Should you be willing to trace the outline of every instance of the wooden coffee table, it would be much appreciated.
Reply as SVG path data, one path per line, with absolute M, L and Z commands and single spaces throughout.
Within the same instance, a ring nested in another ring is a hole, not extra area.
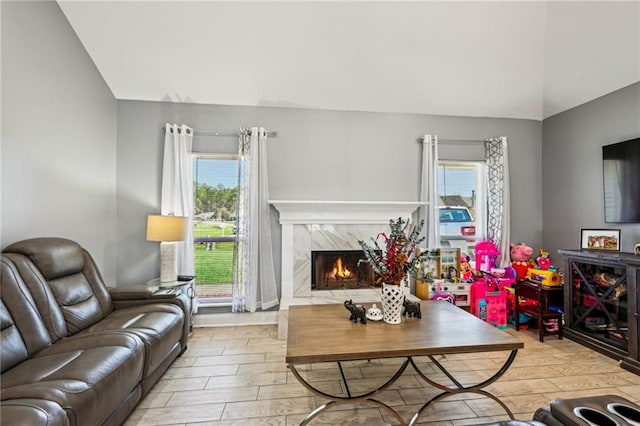
M 511 419 L 515 418 L 511 411 L 501 400 L 484 389 L 503 375 L 511 365 L 519 349 L 524 347 L 523 343 L 507 333 L 492 326 L 450 303 L 442 301 L 421 301 L 422 319 L 404 317 L 402 324 L 392 325 L 381 322 L 369 321 L 365 324 L 348 321 L 349 313 L 342 304 L 290 306 L 289 311 L 286 362 L 294 375 L 309 391 L 330 400 L 308 414 L 301 424 L 306 424 L 323 411 L 336 404 L 364 400 L 382 407 L 393 415 L 402 425 L 407 424 L 394 409 L 381 401 L 374 399 L 375 394 L 386 389 L 401 376 L 408 365 L 412 366 L 424 380 L 442 391 L 419 408 L 408 423 L 412 425 L 433 402 L 458 393 L 477 393 L 492 399 L 502 406 Z M 494 351 L 510 351 L 503 365 L 494 375 L 478 384 L 467 386 L 462 385 L 435 357 L 450 354 L 490 352 Z M 365 360 L 396 357 L 405 358 L 398 370 L 386 382 L 376 389 L 357 395 L 352 394 L 342 368 L 342 361 Z M 295 365 L 326 362 L 337 362 L 346 392 L 339 395 L 331 395 L 316 388 L 301 376 Z M 433 365 L 448 377 L 452 384 L 437 383 L 420 371 L 413 358 L 427 356 Z

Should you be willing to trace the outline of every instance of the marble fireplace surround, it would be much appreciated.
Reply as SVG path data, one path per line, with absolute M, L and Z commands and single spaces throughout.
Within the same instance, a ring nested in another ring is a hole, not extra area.
M 288 325 L 288 309 L 290 305 L 330 303 L 341 303 L 347 299 L 352 299 L 356 302 L 368 302 L 379 298 L 377 291 L 370 289 L 338 290 L 311 290 L 311 250 L 361 250 L 358 240 L 368 240 L 381 232 L 389 232 L 389 219 L 410 218 L 423 203 L 418 201 L 407 202 L 397 201 L 310 201 L 274 200 L 269 202 L 279 211 L 279 222 L 282 228 L 282 245 L 281 254 L 282 272 L 280 311 L 278 315 L 278 333 L 280 338 L 285 338 Z

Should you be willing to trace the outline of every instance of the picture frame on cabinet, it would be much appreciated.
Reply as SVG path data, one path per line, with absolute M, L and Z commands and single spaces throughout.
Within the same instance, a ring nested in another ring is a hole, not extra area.
M 420 272 L 421 278 L 439 279 L 441 275 L 441 265 L 440 250 L 438 249 L 431 250 L 427 249 L 427 254 L 421 262 Z
M 581 229 L 580 248 L 590 250 L 620 251 L 620 229 Z
M 460 248 L 444 247 L 440 247 L 440 260 L 441 278 L 450 279 L 456 279 L 460 277 L 460 260 L 461 252 Z

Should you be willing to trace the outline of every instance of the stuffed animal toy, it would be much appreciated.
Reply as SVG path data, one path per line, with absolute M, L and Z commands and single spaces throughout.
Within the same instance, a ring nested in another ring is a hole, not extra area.
M 464 281 L 470 282 L 474 280 L 473 279 L 474 274 L 469 262 L 469 257 L 461 256 L 460 263 L 460 278 Z
M 510 255 L 512 262 L 512 268 L 514 268 L 516 272 L 516 279 L 521 280 L 525 278 L 529 268 L 534 268 L 534 263 L 531 258 L 532 252 L 533 254 L 533 249 L 525 244 L 526 243 L 522 242 L 518 244 L 510 243 Z
M 470 260 L 470 256 L 460 256 L 460 276 L 463 281 L 468 282 L 472 282 L 476 279 L 481 279 L 483 276 L 482 272 L 478 270 L 471 267 Z

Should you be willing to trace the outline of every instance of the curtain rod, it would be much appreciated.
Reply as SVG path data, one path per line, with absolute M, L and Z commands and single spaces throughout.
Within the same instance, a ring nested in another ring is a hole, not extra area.
M 463 139 L 442 139 L 438 138 L 438 143 L 444 143 L 457 144 L 455 143 L 464 144 L 474 144 L 487 142 L 485 140 Z M 417 142 L 423 142 L 424 140 L 424 136 L 416 139 Z
M 243 133 L 240 131 L 226 131 L 204 130 L 199 130 L 193 129 L 194 135 L 211 136 L 217 136 L 236 137 L 241 135 Z M 277 131 L 268 131 L 266 136 L 275 137 L 279 136 Z M 167 129 L 163 126 L 161 131 L 165 132 Z M 251 129 L 247 129 L 248 133 L 251 133 Z M 178 128 L 179 133 L 181 128 Z

